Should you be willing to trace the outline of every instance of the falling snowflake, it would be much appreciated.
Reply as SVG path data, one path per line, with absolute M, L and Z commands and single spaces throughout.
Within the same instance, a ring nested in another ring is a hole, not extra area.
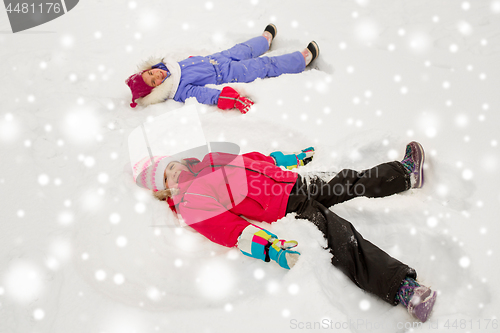
M 462 175 L 463 179 L 467 180 L 471 180 L 473 177 L 473 172 L 469 169 L 464 169 L 462 173 Z
M 432 216 L 427 219 L 427 225 L 432 228 L 436 227 L 438 223 L 438 219 L 435 217 Z
M 99 281 L 103 281 L 105 280 L 107 275 L 105 271 L 103 270 L 97 270 L 94 275 L 95 279 Z
M 263 270 L 259 268 L 254 271 L 253 276 L 258 280 L 262 280 L 260 279 L 264 278 L 265 274 L 264 270 Z
M 74 37 L 70 35 L 67 34 L 63 36 L 60 41 L 61 43 L 65 48 L 69 48 L 73 46 L 74 44 Z
M 121 236 L 117 237 L 116 241 L 116 245 L 119 247 L 125 247 L 127 245 L 128 241 L 126 237 L 124 236 Z
M 288 292 L 292 295 L 295 295 L 299 293 L 300 289 L 300 287 L 296 284 L 290 284 L 288 288 Z
M 364 299 L 359 302 L 359 307 L 362 311 L 366 311 L 369 310 L 371 305 L 369 301 L 365 299 Z
M 461 257 L 459 261 L 459 265 L 463 268 L 468 268 L 470 266 L 470 262 L 471 263 L 469 258 L 465 256 L 463 257 Z
M 197 285 L 203 296 L 212 299 L 221 299 L 227 296 L 235 284 L 234 275 L 230 268 L 226 263 L 219 261 L 210 261 L 201 267 L 198 275 L 199 279 L 199 283 Z
M 46 174 L 42 174 L 38 176 L 38 183 L 42 186 L 46 186 L 50 181 L 50 179 Z
M 113 276 L 113 280 L 115 284 L 120 285 L 124 283 L 125 281 L 125 277 L 123 275 L 118 273 Z
M 45 317 L 45 313 L 42 309 L 38 308 L 34 310 L 33 315 L 34 319 L 37 320 L 41 320 Z
M 26 304 L 35 300 L 42 294 L 44 287 L 42 280 L 43 276 L 38 267 L 30 262 L 26 261 L 15 261 L 8 266 L 4 274 L 4 285 L 6 293 L 16 302 Z

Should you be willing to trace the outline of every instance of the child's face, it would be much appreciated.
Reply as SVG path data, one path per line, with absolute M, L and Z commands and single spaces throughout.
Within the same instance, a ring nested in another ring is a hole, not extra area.
M 151 87 L 155 87 L 161 84 L 167 75 L 167 72 L 161 69 L 157 68 L 153 69 L 152 69 L 142 72 L 142 77 L 144 81 L 147 85 Z
M 169 163 L 165 169 L 164 174 L 164 179 L 166 188 L 174 188 L 178 187 L 178 182 L 179 176 L 182 171 L 188 171 L 188 168 L 184 165 L 178 162 L 174 161 Z

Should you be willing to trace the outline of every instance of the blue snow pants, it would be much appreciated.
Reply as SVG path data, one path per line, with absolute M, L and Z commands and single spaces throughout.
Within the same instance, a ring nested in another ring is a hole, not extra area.
M 260 56 L 268 50 L 268 43 L 265 37 L 259 36 L 237 45 L 227 50 L 208 56 L 194 56 L 179 62 L 181 69 L 181 77 L 174 100 L 182 102 L 191 97 L 195 97 L 199 103 L 208 104 L 217 104 L 221 90 L 205 87 L 210 84 L 221 84 L 237 82 L 251 82 L 258 78 L 275 77 L 287 73 L 301 73 L 305 68 L 305 60 L 299 51 L 274 57 Z
M 216 62 L 215 67 L 217 74 L 217 84 L 236 82 L 251 82 L 258 78 L 275 77 L 287 73 L 299 73 L 305 70 L 305 61 L 302 55 L 299 51 L 283 55 L 271 57 L 259 57 L 269 49 L 267 38 L 260 36 L 251 39 L 243 43 L 238 44 L 227 50 L 208 56 L 208 57 Z

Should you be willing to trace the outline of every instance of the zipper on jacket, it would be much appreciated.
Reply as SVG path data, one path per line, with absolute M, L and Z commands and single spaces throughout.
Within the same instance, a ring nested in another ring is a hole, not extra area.
M 187 194 L 195 195 L 204 197 L 211 198 L 220 203 L 217 199 L 213 197 L 208 195 L 198 194 L 197 193 L 185 192 L 183 197 L 182 202 L 184 202 L 184 196 Z

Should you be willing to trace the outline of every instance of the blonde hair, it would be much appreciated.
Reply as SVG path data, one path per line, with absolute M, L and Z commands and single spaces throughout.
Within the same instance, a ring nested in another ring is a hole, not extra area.
M 161 201 L 164 201 L 178 194 L 179 190 L 176 188 L 172 188 L 174 189 L 169 189 L 154 191 L 152 193 L 155 198 Z

